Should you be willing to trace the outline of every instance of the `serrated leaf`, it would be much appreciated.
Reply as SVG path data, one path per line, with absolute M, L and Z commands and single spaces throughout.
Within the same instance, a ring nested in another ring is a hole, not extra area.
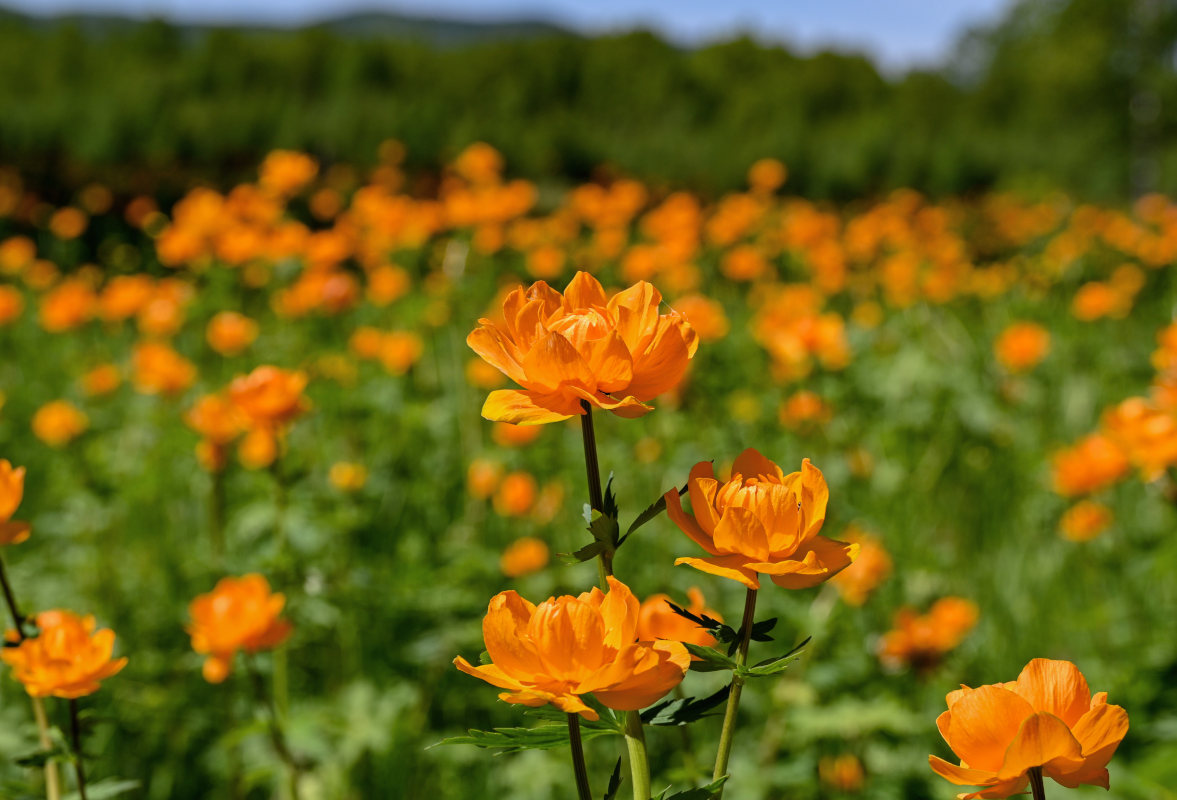
M 593 559 L 606 549 L 605 543 L 595 541 L 587 545 L 570 554 L 560 554 L 561 561 L 571 565 L 579 563 Z
M 645 710 L 641 715 L 644 723 L 653 726 L 680 726 L 694 722 L 706 716 L 707 712 L 723 703 L 729 695 L 731 687 L 730 683 L 707 697 L 698 699 L 691 697 L 675 700 L 665 700 Z
M 493 663 L 489 654 L 488 651 L 484 650 L 479 655 L 479 665 L 488 665 Z
M 674 613 L 693 622 L 698 626 L 708 631 L 721 642 L 736 641 L 736 631 L 718 620 L 705 615 L 697 615 L 667 600 L 668 605 Z
M 616 496 L 612 488 L 614 476 L 611 472 L 607 480 L 603 495 L 603 507 L 601 510 L 604 515 L 617 519 L 619 513 L 619 509 Z
M 665 792 L 659 797 L 663 797 L 667 800 L 710 800 L 717 791 L 723 786 L 726 781 L 728 776 L 724 776 L 706 786 L 682 791 L 666 796 Z
M 751 667 L 743 667 L 737 670 L 737 674 L 747 677 L 765 677 L 777 674 L 784 671 L 798 656 L 799 652 L 807 645 L 812 637 L 808 637 L 787 653 L 761 661 Z
M 698 659 L 691 662 L 690 669 L 694 671 L 705 672 L 733 670 L 737 667 L 734 660 L 715 648 L 684 642 L 684 647 L 694 656 Z
M 584 695 L 581 699 L 588 705 L 598 712 L 598 720 L 588 720 L 582 717 L 580 723 L 581 730 L 599 730 L 610 733 L 624 733 L 624 722 L 612 710 L 605 707 L 589 695 Z M 524 716 L 546 720 L 563 725 L 567 725 L 567 713 L 549 706 L 543 706 L 526 710 Z
M 774 617 L 754 623 L 750 636 L 751 641 L 765 642 L 774 640 L 768 634 L 775 626 L 779 619 Z
M 615 800 L 616 796 L 621 784 L 621 770 L 622 760 L 619 756 L 612 773 L 603 800 Z
M 488 731 L 472 729 L 464 736 L 449 737 L 431 746 L 467 744 L 486 749 L 495 749 L 505 754 L 532 749 L 546 750 L 566 746 L 569 741 L 567 726 L 559 724 L 548 724 L 530 728 L 516 727 L 498 728 Z M 618 732 L 610 728 L 582 726 L 581 735 L 583 741 L 607 735 L 614 735 Z
M 617 517 L 600 512 L 594 512 L 593 520 L 588 527 L 588 530 L 596 542 L 601 543 L 608 547 L 615 547 L 617 543 L 620 529 Z
M 640 513 L 628 528 L 624 537 L 622 537 L 622 542 L 637 530 L 660 515 L 666 508 L 665 496 L 660 496 L 657 500 Z

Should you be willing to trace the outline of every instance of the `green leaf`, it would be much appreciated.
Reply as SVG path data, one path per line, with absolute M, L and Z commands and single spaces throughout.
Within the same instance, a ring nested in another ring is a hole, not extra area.
M 483 650 L 479 655 L 479 665 L 488 665 L 493 663 L 487 650 Z
M 622 760 L 619 756 L 612 773 L 603 800 L 615 800 L 616 796 L 621 784 L 621 770 Z
M 721 788 L 728 778 L 728 776 L 724 776 L 706 786 L 677 792 L 672 795 L 667 796 L 666 793 L 669 789 L 663 791 L 659 796 L 658 800 L 709 800 Z
M 51 760 L 66 759 L 70 758 L 70 752 L 66 749 L 62 747 L 56 747 L 49 749 L 36 751 L 23 756 L 18 757 L 12 760 L 19 766 L 34 768 L 42 767 Z
M 737 674 L 744 677 L 768 677 L 782 672 L 797 658 L 799 653 L 810 641 L 812 637 L 809 637 L 785 654 L 764 660 L 751 667 L 742 667 L 737 670 Z
M 610 473 L 604 490 L 602 511 L 604 515 L 617 519 L 619 515 L 619 509 L 616 495 L 612 488 L 614 474 Z
M 698 699 L 691 697 L 678 700 L 666 700 L 652 706 L 642 713 L 642 719 L 645 724 L 656 726 L 680 726 L 694 722 L 705 716 L 707 712 L 723 703 L 729 695 L 731 687 L 729 683 L 708 697 Z
M 601 544 L 608 548 L 616 548 L 620 528 L 616 516 L 611 516 L 601 512 L 594 511 L 593 519 L 589 526 L 588 530 L 596 542 Z
M 575 564 L 590 560 L 596 557 L 606 549 L 606 545 L 599 541 L 595 541 L 570 554 L 560 554 L 561 560 L 569 564 Z
M 514 727 L 510 728 L 496 728 L 490 731 L 470 730 L 466 736 L 449 737 L 431 746 L 467 744 L 486 749 L 496 749 L 503 753 L 513 753 L 531 749 L 545 750 L 566 746 L 569 742 L 567 725 L 550 724 L 531 728 Z M 616 733 L 612 729 L 582 728 L 582 741 Z
M 122 780 L 114 778 L 108 778 L 94 782 L 87 782 L 86 787 L 87 800 L 106 800 L 124 795 L 139 788 L 141 784 L 136 780 Z M 79 795 L 76 791 L 65 795 L 64 800 L 79 800 Z
M 698 659 L 691 662 L 690 669 L 694 671 L 705 672 L 728 670 L 736 670 L 736 665 L 735 661 L 720 651 L 713 648 L 684 642 L 683 644 L 690 653 Z
M 649 506 L 631 523 L 621 541 L 623 541 L 630 535 L 643 526 L 661 514 L 666 508 L 665 495 L 659 497 L 656 501 Z
M 701 628 L 707 630 L 719 641 L 724 643 L 738 641 L 736 631 L 718 620 L 705 615 L 697 615 L 667 600 L 668 605 L 674 613 L 693 622 Z
M 774 617 L 754 623 L 750 635 L 750 640 L 761 642 L 772 641 L 772 637 L 767 634 L 775 627 L 778 619 Z

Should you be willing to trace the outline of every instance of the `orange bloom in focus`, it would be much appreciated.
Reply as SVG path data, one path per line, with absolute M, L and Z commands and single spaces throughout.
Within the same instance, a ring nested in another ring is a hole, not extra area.
M 85 431 L 88 426 L 87 416 L 66 400 L 57 400 L 46 404 L 35 412 L 31 424 L 34 434 L 47 445 L 54 447 L 62 447 Z
M 664 494 L 669 515 L 679 528 L 711 555 L 704 558 L 677 558 L 675 563 L 688 565 L 705 572 L 736 580 L 753 589 L 760 589 L 758 573 L 768 574 L 774 583 L 786 589 L 803 589 L 823 583 L 853 562 L 860 546 L 828 539 L 818 533 L 824 523 L 829 494 L 823 474 L 805 458 L 801 471 L 785 475 L 779 467 L 751 447 L 739 455 L 733 465 L 731 479 L 722 485 L 715 477 L 712 462 L 700 462 L 691 470 L 688 483 L 693 516 L 683 511 L 678 491 L 673 489 Z
M 652 704 L 680 683 L 691 661 L 682 643 L 671 641 L 637 642 L 638 601 L 624 584 L 609 576 L 607 594 L 596 588 L 576 596 L 553 597 L 536 606 L 509 590 L 493 597 L 483 622 L 484 642 L 492 663 L 475 667 L 459 656 L 453 662 L 461 670 L 507 691 L 498 695 L 503 701 L 535 707 L 550 703 L 565 712 L 596 720 L 599 715 L 579 697 L 591 693 L 605 706 L 617 710 L 637 710 Z
M 1066 539 L 1076 542 L 1087 541 L 1095 538 L 1111 524 L 1113 517 L 1111 510 L 1103 504 L 1090 500 L 1082 500 L 1074 505 L 1065 512 L 1060 521 L 1060 533 Z
M 104 363 L 96 366 L 85 373 L 81 379 L 82 390 L 88 396 L 94 397 L 108 394 L 116 390 L 120 384 L 122 379 L 118 367 L 110 363 Z
M 838 591 L 844 602 L 855 607 L 862 606 L 870 594 L 891 574 L 893 567 L 892 559 L 878 538 L 852 525 L 842 535 L 847 542 L 857 543 L 860 549 L 855 562 L 835 576 L 831 581 Z
M 535 537 L 525 536 L 515 540 L 505 549 L 500 558 L 500 567 L 504 575 L 511 578 L 516 578 L 539 571 L 547 565 L 550 555 L 548 545 L 542 540 Z
M 1085 437 L 1072 447 L 1055 453 L 1052 459 L 1052 484 L 1055 492 L 1066 497 L 1097 491 L 1113 484 L 1125 476 L 1131 467 L 1128 457 L 1116 443 L 1103 434 L 1095 433 Z
M 946 695 L 948 709 L 937 718 L 937 728 L 961 762 L 960 767 L 935 756 L 929 756 L 930 766 L 937 774 L 956 785 L 981 787 L 979 791 L 957 795 L 962 800 L 1008 797 L 1026 790 L 1030 769 L 1041 768 L 1042 774 L 1071 789 L 1087 783 L 1108 789 L 1109 778 L 1106 766 L 1129 729 L 1128 715 L 1122 707 L 1108 704 L 1106 691 L 1092 695 L 1084 677 L 1071 661 L 1032 659 L 1015 681 L 972 688 L 965 686 Z
M 1016 322 L 1007 327 L 996 340 L 994 347 L 997 360 L 1010 372 L 1025 372 L 1037 366 L 1048 354 L 1050 347 L 1050 333 L 1040 325 L 1029 322 Z
M 13 468 L 8 460 L 0 458 L 0 547 L 22 543 L 29 538 L 30 528 L 29 523 L 10 519 L 23 499 L 24 480 L 26 472 L 25 467 Z
M 275 366 L 266 365 L 255 368 L 250 374 L 237 376 L 228 387 L 229 398 L 251 425 L 268 429 L 281 428 L 309 410 L 309 403 L 302 394 L 308 382 L 306 374 L 300 371 L 288 371 Z
M 40 633 L 36 638 L 26 638 L 17 645 L 0 649 L 0 659 L 12 666 L 16 678 L 32 697 L 54 697 L 74 699 L 92 694 L 100 688 L 100 681 L 119 672 L 127 663 L 127 658 L 111 659 L 116 634 L 107 628 L 96 632 L 94 616 L 82 617 L 68 611 L 52 610 L 36 614 L 35 621 Z M 8 631 L 8 642 L 20 641 L 16 631 Z
M 665 594 L 656 594 L 647 598 L 640 606 L 637 635 L 639 640 L 666 640 L 691 643 L 703 646 L 713 646 L 716 640 L 707 630 L 674 612 L 669 606 L 670 598 Z M 706 616 L 721 622 L 724 620 L 718 612 L 706 607 L 704 596 L 698 588 L 692 587 L 687 592 L 689 604 L 685 609 L 696 616 Z
M 592 408 L 613 411 L 623 417 L 636 417 L 653 410 L 645 402 L 677 386 L 698 345 L 698 336 L 679 313 L 658 315 L 662 295 L 651 285 L 642 281 L 608 300 L 598 280 L 579 271 L 562 295 L 541 281 L 509 293 L 503 305 L 503 323 L 483 319 L 466 341 L 475 352 L 524 388 L 491 391 L 481 413 L 488 419 L 519 424 L 543 424 L 583 414 L 582 400 Z
M 193 648 L 197 653 L 208 654 L 202 669 L 205 679 L 211 683 L 219 683 L 225 680 L 232 670 L 232 661 L 238 650 L 254 653 L 276 647 L 286 640 L 292 630 L 291 623 L 279 617 L 286 599 L 282 593 L 272 593 L 266 579 L 257 573 L 239 577 L 227 577 L 220 580 L 212 592 L 200 595 L 190 603 L 189 612 L 192 622 L 187 628 Z
M 530 510 L 535 502 L 538 492 L 537 482 L 528 472 L 517 471 L 508 474 L 504 477 L 494 495 L 493 504 L 495 511 L 502 516 L 522 516 Z
M 920 616 L 913 609 L 905 607 L 897 612 L 894 619 L 894 627 L 882 637 L 879 651 L 881 661 L 891 666 L 910 664 L 921 670 L 926 670 L 936 665 L 944 654 L 957 647 L 976 624 L 979 614 L 976 604 L 969 600 L 957 597 L 944 597 L 934 603 L 928 614 Z
M 134 372 L 133 379 L 137 390 L 146 394 L 156 394 L 175 395 L 181 393 L 191 386 L 196 377 L 196 369 L 194 365 L 165 343 L 148 341 L 137 344 L 134 349 L 132 359 Z
M 224 356 L 234 356 L 245 350 L 258 336 L 258 324 L 253 320 L 235 311 L 224 311 L 218 313 L 211 318 L 206 328 L 206 340 L 215 351 Z

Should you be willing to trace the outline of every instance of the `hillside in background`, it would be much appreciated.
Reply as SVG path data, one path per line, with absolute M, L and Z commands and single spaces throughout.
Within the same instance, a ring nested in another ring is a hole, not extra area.
M 163 191 L 199 179 L 219 183 L 244 177 L 264 152 L 276 147 L 300 148 L 330 162 L 372 163 L 381 141 L 395 137 L 408 147 L 409 167 L 425 174 L 472 140 L 485 140 L 503 151 L 513 172 L 535 179 L 560 182 L 590 178 L 600 168 L 713 194 L 742 184 L 745 165 L 762 156 L 776 156 L 790 165 L 792 191 L 819 198 L 851 198 L 909 185 L 937 196 L 997 187 L 1044 191 L 1059 187 L 1093 199 L 1120 200 L 1150 189 L 1177 192 L 1177 82 L 1172 57 L 1177 35 L 1177 10 L 1141 0 L 1114 4 L 1093 0 L 1023 0 L 998 25 L 968 33 L 943 68 L 887 78 L 865 57 L 834 53 L 803 55 L 746 39 L 684 50 L 643 31 L 589 39 L 542 22 L 487 24 L 376 14 L 355 15 L 303 29 L 194 28 L 105 17 L 78 17 L 49 21 L 8 14 L 0 19 L 0 155 L 38 185 L 69 187 L 97 178 L 127 191 Z

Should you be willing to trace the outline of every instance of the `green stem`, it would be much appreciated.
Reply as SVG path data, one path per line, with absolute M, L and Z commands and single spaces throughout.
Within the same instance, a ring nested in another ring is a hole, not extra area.
M 54 746 L 50 737 L 47 717 L 42 699 L 35 696 L 31 698 L 34 715 L 38 728 L 40 745 L 43 750 L 48 751 Z M 61 795 L 60 778 L 55 761 L 47 760 L 44 765 L 44 774 L 46 793 L 46 800 L 60 800 Z
M 286 767 L 288 782 L 283 788 L 283 795 L 291 800 L 298 800 L 299 796 L 298 788 L 300 773 L 298 763 L 288 745 L 283 726 L 283 720 L 279 715 L 271 697 L 267 692 L 261 675 L 252 660 L 247 660 L 248 670 L 258 701 L 268 712 L 268 730 L 273 748 Z
M 745 680 L 738 673 L 733 673 L 730 693 L 727 704 L 712 780 L 717 780 L 726 775 L 732 746 L 739 702 Z M 756 601 L 756 590 L 748 587 L 740 632 L 740 639 L 735 661 L 738 668 L 746 665 Z M 723 794 L 723 786 L 714 795 L 715 800 L 719 800 Z
M 80 727 L 77 699 L 69 699 L 69 706 L 72 742 L 74 751 L 74 762 L 78 793 L 80 800 L 87 800 L 86 788 Z
M 592 800 L 584 754 L 580 728 L 579 715 L 575 713 L 567 713 L 569 735 L 575 778 L 577 786 L 579 800 Z
M 1033 800 L 1045 800 L 1045 792 L 1043 776 L 1041 767 L 1035 767 L 1030 769 L 1028 773 L 1032 792 Z
M 0 557 L 0 582 L 6 603 L 13 620 L 18 639 L 22 640 L 25 638 L 23 628 L 23 624 L 24 618 L 19 611 L 13 592 L 5 571 L 3 559 Z
M 651 786 L 649 765 L 642 720 L 639 711 L 627 711 L 625 717 L 625 738 L 630 760 L 631 779 L 633 784 L 633 800 L 651 800 Z
M 211 544 L 215 561 L 218 565 L 223 561 L 225 546 L 224 526 L 225 522 L 225 482 L 223 469 L 216 469 L 211 476 L 210 506 L 209 511 Z

